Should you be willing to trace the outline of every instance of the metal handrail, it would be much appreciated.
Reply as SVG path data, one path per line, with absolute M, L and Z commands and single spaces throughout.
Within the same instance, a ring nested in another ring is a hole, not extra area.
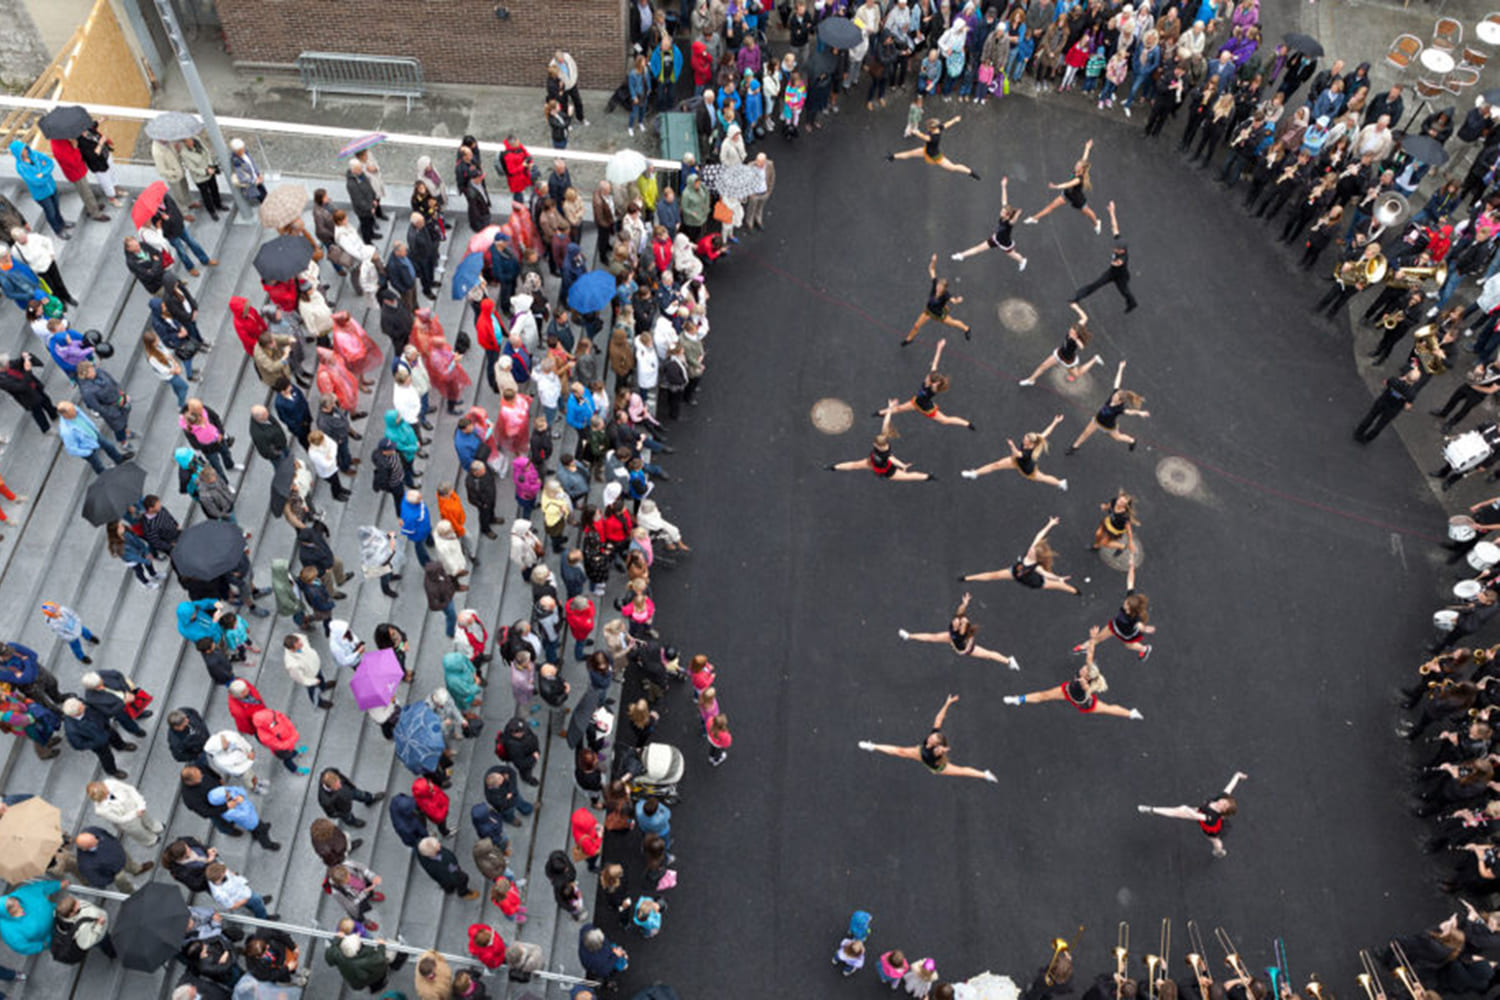
M 218 122 L 222 128 L 279 133 L 336 140 L 354 139 L 368 134 L 368 130 L 288 122 L 220 116 Z M 90 103 L 85 106 L 98 117 L 149 122 L 167 111 Z M 459 139 L 403 133 L 384 133 L 386 144 L 415 147 L 443 147 L 457 149 Z M 15 108 L 46 112 L 55 108 L 80 103 L 72 100 L 49 100 L 0 94 L 0 108 Z M 607 164 L 612 154 L 576 150 L 570 146 L 563 155 L 571 161 Z M 679 161 L 647 157 L 646 161 L 652 169 L 670 171 L 681 170 Z M 480 141 L 481 152 L 499 153 L 504 149 L 501 143 Z
M 278 921 L 263 920 L 233 912 L 217 911 L 224 919 L 248 926 L 280 930 L 289 934 L 332 941 L 341 937 L 336 932 Z M 543 969 L 530 973 L 534 977 L 571 986 L 582 985 L 597 987 L 599 982 Z M 99 889 L 70 883 L 66 891 L 73 894 L 117 901 L 126 900 L 130 895 L 111 890 Z M 432 950 L 409 945 L 402 942 L 381 939 L 383 948 L 413 956 L 421 956 Z M 474 956 L 435 952 L 445 960 L 469 967 L 475 964 Z M 481 965 L 469 970 L 483 976 L 507 967 L 503 964 L 493 971 Z

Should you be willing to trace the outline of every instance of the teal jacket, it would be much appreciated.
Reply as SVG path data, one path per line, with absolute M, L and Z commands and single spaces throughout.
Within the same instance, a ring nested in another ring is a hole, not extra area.
M 26 185 L 33 199 L 39 201 L 57 193 L 57 187 L 53 175 L 54 161 L 50 156 L 27 146 L 20 139 L 12 140 L 9 149 L 15 160 L 17 172 Z
M 468 709 L 481 692 L 472 662 L 460 652 L 454 651 L 443 655 L 443 664 L 446 688 L 460 709 Z
M 13 951 L 22 955 L 32 955 L 47 951 L 51 941 L 55 910 L 55 906 L 49 897 L 60 889 L 60 881 L 47 879 L 25 883 L 0 899 L 0 939 Z M 19 901 L 24 911 L 20 917 L 11 916 L 7 909 L 11 899 Z

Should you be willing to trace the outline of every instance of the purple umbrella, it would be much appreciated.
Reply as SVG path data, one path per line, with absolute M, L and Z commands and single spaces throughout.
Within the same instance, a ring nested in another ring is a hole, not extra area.
M 394 697 L 396 689 L 403 679 L 404 672 L 392 649 L 378 649 L 365 653 L 349 683 L 358 708 L 362 711 L 390 704 Z

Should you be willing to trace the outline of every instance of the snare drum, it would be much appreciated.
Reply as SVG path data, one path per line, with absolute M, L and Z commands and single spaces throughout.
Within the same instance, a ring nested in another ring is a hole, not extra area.
M 1453 631 L 1457 624 L 1459 617 L 1458 612 L 1446 609 L 1433 613 L 1433 625 L 1439 632 L 1448 632 Z
M 1477 524 L 1472 518 L 1465 515 L 1455 515 L 1448 520 L 1448 539 L 1454 543 L 1463 544 L 1472 541 L 1477 537 Z
M 1456 599 L 1463 602 L 1471 601 L 1477 598 L 1482 590 L 1482 585 L 1477 579 L 1468 579 L 1457 582 L 1452 589 Z
M 1476 571 L 1482 574 L 1488 571 L 1500 563 L 1500 546 L 1487 541 L 1482 541 L 1475 544 L 1467 556 L 1468 563 Z
M 1465 473 L 1472 470 L 1492 455 L 1492 447 L 1479 430 L 1470 430 L 1449 441 L 1443 449 L 1443 457 L 1453 473 Z

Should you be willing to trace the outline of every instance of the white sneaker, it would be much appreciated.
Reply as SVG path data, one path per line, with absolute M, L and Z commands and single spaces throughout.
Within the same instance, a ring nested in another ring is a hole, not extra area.
M 1143 814 L 1148 814 L 1152 812 L 1152 807 L 1148 805 L 1142 804 L 1137 807 L 1139 812 Z
M 1018 264 L 1018 272 L 1024 272 L 1029 262 L 1027 258 L 1023 257 Z
M 1094 224 L 1095 228 L 1096 235 L 1101 234 L 1102 232 L 1102 220 L 1096 219 Z
M 992 771 L 987 769 L 983 774 L 984 779 L 988 782 L 993 783 L 997 783 L 998 779 Z
M 1059 490 L 1066 492 L 1068 489 L 1068 482 L 1065 478 L 1059 481 Z
M 634 134 L 633 126 L 627 126 L 627 134 L 632 137 Z
M 1131 111 L 1129 106 L 1123 106 L 1122 109 L 1126 117 L 1129 118 L 1131 117 Z
M 1023 222 L 1023 224 L 1028 225 L 1034 225 L 1038 223 L 1038 220 L 1034 217 L 1027 217 Z
M 1019 380 L 1019 386 L 1024 387 L 1030 387 L 1035 385 L 1035 380 L 1030 378 Z
M 868 752 L 873 752 L 875 745 L 873 742 L 867 741 L 859 741 L 858 746 L 860 749 Z
M 956 261 L 960 261 L 964 259 L 961 253 L 956 252 L 952 254 L 950 259 Z
M 1091 360 L 1090 364 L 1095 364 L 1102 365 L 1103 363 L 1102 355 L 1096 354 Z
M 900 638 L 904 641 L 910 639 L 910 633 L 903 628 L 898 630 L 898 634 Z
M 1143 720 L 1144 716 L 1138 709 L 1132 709 L 1129 714 L 1129 718 L 1133 720 Z
M 1014 671 L 1020 671 L 1020 667 L 1018 658 L 1014 656 L 1009 658 L 1008 667 Z
M 1014 706 L 1018 706 L 1022 704 L 1021 698 L 1018 696 L 1006 696 L 1002 699 L 1004 704 Z
M 974 470 L 962 470 L 960 474 L 962 478 L 973 480 L 978 479 L 978 473 Z

